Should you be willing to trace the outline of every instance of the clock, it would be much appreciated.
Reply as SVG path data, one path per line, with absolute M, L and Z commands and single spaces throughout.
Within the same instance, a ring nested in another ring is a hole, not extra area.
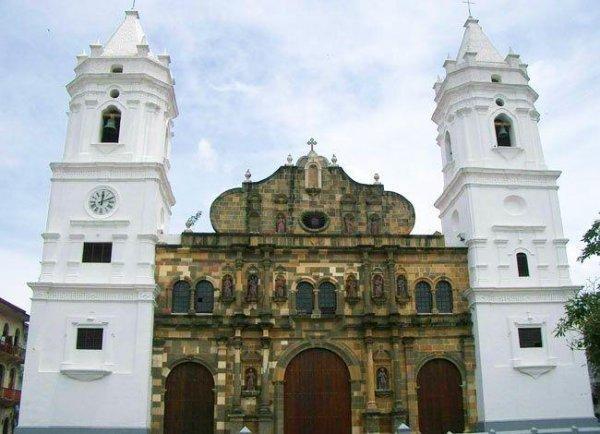
M 95 216 L 106 217 L 112 214 L 116 210 L 117 198 L 116 193 L 112 189 L 105 187 L 100 187 L 93 190 L 88 197 L 87 206 L 90 212 Z

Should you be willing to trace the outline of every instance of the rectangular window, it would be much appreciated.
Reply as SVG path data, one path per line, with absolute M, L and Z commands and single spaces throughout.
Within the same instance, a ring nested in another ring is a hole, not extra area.
M 108 242 L 84 242 L 82 262 L 87 263 L 111 263 L 112 247 L 112 243 Z
M 77 328 L 77 334 L 76 349 L 81 350 L 102 350 L 103 338 L 103 328 Z
M 536 328 L 526 327 L 528 328 L 523 327 L 518 329 L 519 337 L 519 344 L 521 348 L 542 348 L 543 345 L 542 338 L 541 328 Z

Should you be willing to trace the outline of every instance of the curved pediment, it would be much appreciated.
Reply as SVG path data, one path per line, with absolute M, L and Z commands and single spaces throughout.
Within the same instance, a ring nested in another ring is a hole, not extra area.
M 368 234 L 375 235 L 405 235 L 410 233 L 415 223 L 415 213 L 413 205 L 400 194 L 384 190 L 382 183 L 364 184 L 353 181 L 340 166 L 330 164 L 327 160 L 313 153 L 301 158 L 297 164 L 282 166 L 270 176 L 257 182 L 244 182 L 242 187 L 231 189 L 218 196 L 211 205 L 210 215 L 212 226 L 217 233 L 305 234 L 344 235 Z

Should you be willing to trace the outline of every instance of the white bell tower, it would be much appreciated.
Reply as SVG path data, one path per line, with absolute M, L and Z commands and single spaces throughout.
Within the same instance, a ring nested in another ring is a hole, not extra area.
M 123 22 L 105 45 L 91 44 L 89 55 L 78 55 L 74 80 L 66 86 L 70 96 L 67 131 L 63 161 L 52 164 L 51 193 L 39 281 L 30 284 L 33 294 L 19 433 L 121 433 L 149 433 L 151 401 L 151 359 L 154 299 L 156 292 L 154 273 L 155 245 L 167 226 L 174 200 L 168 178 L 172 120 L 178 115 L 168 55 L 155 55 L 150 51 L 136 11 L 127 11 Z
M 483 32 L 477 20 L 469 16 L 457 58 L 445 62 L 446 77 L 434 85 L 436 108 L 432 119 L 438 126 L 438 140 L 443 160 L 444 190 L 435 205 L 440 211 L 447 246 L 467 246 L 469 251 L 470 288 L 467 293 L 473 319 L 477 354 L 477 390 L 479 430 L 505 431 L 517 429 L 595 426 L 585 354 L 570 350 L 565 341 L 554 337 L 554 329 L 563 312 L 563 304 L 573 293 L 559 207 L 556 182 L 561 172 L 548 170 L 544 161 L 538 126 L 540 116 L 534 105 L 538 94 L 528 85 L 527 65 L 512 51 L 505 57 L 501 56 Z

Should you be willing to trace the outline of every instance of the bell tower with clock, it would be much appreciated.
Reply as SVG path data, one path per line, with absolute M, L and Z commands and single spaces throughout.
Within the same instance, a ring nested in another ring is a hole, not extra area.
M 32 310 L 25 369 L 19 433 L 60 433 L 108 432 L 147 433 L 150 425 L 151 356 L 154 300 L 156 293 L 154 270 L 155 245 L 166 230 L 174 200 L 168 178 L 172 120 L 178 115 L 168 54 L 156 55 L 150 51 L 136 10 L 125 12 L 125 19 L 105 45 L 91 44 L 89 54 L 78 55 L 74 79 L 66 86 L 70 96 L 67 133 L 62 161 L 51 164 L 52 176 L 49 210 L 45 232 L 39 281 L 30 284 L 33 291 Z

